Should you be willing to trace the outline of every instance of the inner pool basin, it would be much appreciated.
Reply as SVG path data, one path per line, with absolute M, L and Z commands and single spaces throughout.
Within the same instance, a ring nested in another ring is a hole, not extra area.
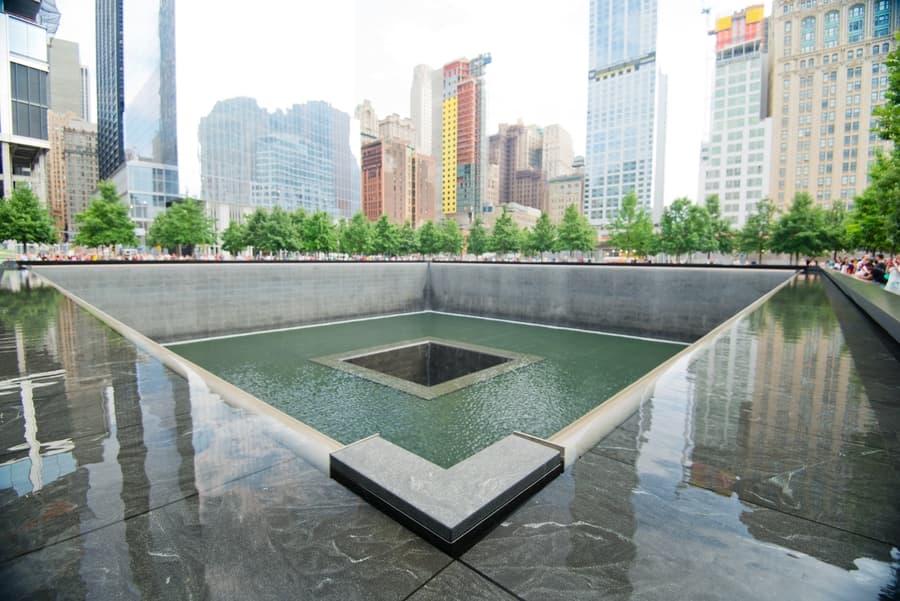
M 516 431 L 547 439 L 685 347 L 680 343 L 426 312 L 421 313 L 169 344 L 170 349 L 282 411 L 346 445 L 375 434 L 446 469 Z

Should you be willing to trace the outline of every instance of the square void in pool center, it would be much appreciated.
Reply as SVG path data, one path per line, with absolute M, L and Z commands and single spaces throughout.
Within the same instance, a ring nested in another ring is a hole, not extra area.
M 313 361 L 382 384 L 425 399 L 432 399 L 541 360 L 541 357 L 465 343 L 434 338 L 424 338 L 389 345 L 363 349 L 311 359 Z

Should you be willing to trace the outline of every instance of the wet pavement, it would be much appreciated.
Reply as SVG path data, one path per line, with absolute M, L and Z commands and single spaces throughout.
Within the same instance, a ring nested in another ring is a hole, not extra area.
M 638 412 L 455 562 L 295 456 L 264 419 L 231 407 L 203 388 L 190 384 L 50 288 L 0 294 L 0 598 L 467 599 L 897 599 L 900 534 L 900 354 L 895 343 L 876 328 L 827 281 L 800 276 L 755 312 L 734 323 L 713 342 L 685 356 L 661 378 Z

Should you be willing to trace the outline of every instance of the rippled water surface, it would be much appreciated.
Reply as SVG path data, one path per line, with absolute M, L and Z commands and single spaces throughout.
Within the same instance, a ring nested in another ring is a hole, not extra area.
M 419 314 L 177 345 L 171 349 L 285 412 L 346 444 L 378 432 L 389 440 L 441 466 L 450 466 L 516 430 L 547 438 L 682 349 L 683 345 L 436 314 Z M 541 356 L 545 360 L 432 400 L 426 401 L 382 385 L 311 362 L 310 358 L 407 340 L 430 336 Z

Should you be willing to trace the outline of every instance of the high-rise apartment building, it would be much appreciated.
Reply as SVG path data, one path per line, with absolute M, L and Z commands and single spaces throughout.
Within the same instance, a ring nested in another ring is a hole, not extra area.
M 446 64 L 443 69 L 441 136 L 441 213 L 453 217 L 464 223 L 469 223 L 481 212 L 486 185 L 487 148 L 486 123 L 486 91 L 483 79 L 485 68 L 491 61 L 491 54 L 483 54 L 470 61 L 462 59 Z
M 359 169 L 350 147 L 350 116 L 321 101 L 313 101 L 269 113 L 250 98 L 234 98 L 218 102 L 210 113 L 200 121 L 199 134 L 202 198 L 211 201 L 268 208 L 278 206 L 290 211 L 301 208 L 309 212 L 324 211 L 335 217 L 348 217 L 359 210 Z
M 561 125 L 553 124 L 543 127 L 542 138 L 542 171 L 545 178 L 549 180 L 572 172 L 572 165 L 575 158 L 571 135 Z
M 88 69 L 80 63 L 79 47 L 77 43 L 54 37 L 50 37 L 48 49 L 49 67 L 49 109 L 57 113 L 72 113 L 78 118 L 89 121 L 89 100 Z
M 361 175 L 362 197 L 362 211 L 371 222 L 385 214 L 391 223 L 401 225 L 407 222 L 416 227 L 435 217 L 435 202 L 433 169 L 434 162 L 432 157 L 418 153 L 411 146 L 397 140 L 381 139 L 363 146 Z
M 633 190 L 637 195 L 639 206 L 651 212 L 656 220 L 662 213 L 665 139 L 666 79 L 660 72 L 656 56 L 658 9 L 658 0 L 590 0 L 590 16 L 588 94 L 584 213 L 596 228 L 604 230 L 615 217 L 625 194 Z
M 499 124 L 498 133 L 490 136 L 488 147 L 489 163 L 498 165 L 498 204 L 514 203 L 540 210 L 545 210 L 546 178 L 542 172 L 544 143 L 543 130 L 534 125 L 526 126 L 520 122 L 514 125 Z
M 97 127 L 74 113 L 60 113 L 49 111 L 49 134 L 50 150 L 47 157 L 48 171 L 48 203 L 62 241 L 71 241 L 77 233 L 75 215 L 85 210 L 97 189 L 98 177 L 97 150 Z
M 96 0 L 98 162 L 99 178 L 112 180 L 130 206 L 132 218 L 137 225 L 137 234 L 142 240 L 156 216 L 179 197 L 177 145 L 175 60 L 175 0 Z
M 0 56 L 5 60 L 0 69 L 0 196 L 8 197 L 15 187 L 22 185 L 30 187 L 42 201 L 46 202 L 46 155 L 49 148 L 48 133 L 48 76 L 47 31 L 39 22 L 41 3 L 37 1 L 22 2 L 0 2 Z
M 839 200 L 847 205 L 867 187 L 867 171 L 877 148 L 886 145 L 873 130 L 873 109 L 884 102 L 888 83 L 886 55 L 894 46 L 893 34 L 900 28 L 900 2 L 896 0 L 775 0 L 770 21 L 770 74 L 772 132 L 770 197 L 780 207 L 789 207 L 796 192 L 808 191 L 818 204 L 827 207 Z
M 747 216 L 754 213 L 758 202 L 769 194 L 770 161 L 767 151 L 771 142 L 771 119 L 765 118 L 768 104 L 767 91 L 767 31 L 763 5 L 759 4 L 718 19 L 714 30 L 709 33 L 715 36 L 715 69 L 710 121 L 710 137 L 701 147 L 699 203 L 712 194 L 719 197 L 722 217 L 738 228 L 745 224 Z

